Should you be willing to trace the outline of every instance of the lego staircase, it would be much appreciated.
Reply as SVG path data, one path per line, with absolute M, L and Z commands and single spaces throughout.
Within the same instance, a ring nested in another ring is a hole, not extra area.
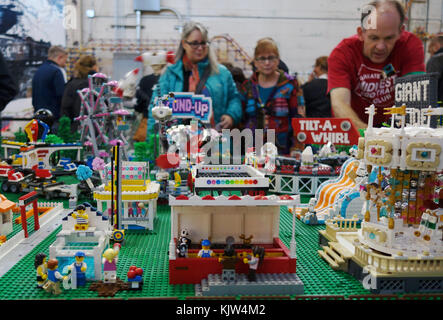
M 318 250 L 319 255 L 330 265 L 332 269 L 336 270 L 340 270 L 347 271 L 347 264 L 348 260 L 352 257 L 352 253 L 348 250 L 342 245 L 338 242 L 332 242 L 332 241 L 328 243 L 328 246 L 322 246 L 323 250 Z

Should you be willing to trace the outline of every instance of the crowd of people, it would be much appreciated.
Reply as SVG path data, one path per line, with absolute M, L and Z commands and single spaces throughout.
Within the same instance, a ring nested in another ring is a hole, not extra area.
M 370 10 L 362 11 L 361 22 L 354 35 L 341 41 L 328 56 L 323 56 L 316 58 L 312 73 L 307 82 L 301 85 L 294 76 L 289 75 L 287 67 L 281 59 L 276 41 L 268 37 L 257 40 L 252 63 L 253 75 L 246 79 L 241 69 L 228 62 L 220 63 L 211 48 L 207 28 L 199 22 L 188 22 L 184 25 L 179 46 L 175 55 L 175 62 L 166 66 L 166 62 L 152 65 L 153 74 L 142 78 L 137 89 L 135 110 L 142 114 L 144 127 L 135 139 L 142 140 L 154 130 L 154 120 L 151 114 L 155 96 L 162 96 L 172 92 L 191 92 L 211 97 L 213 106 L 213 118 L 210 124 L 217 129 L 245 128 L 275 130 L 276 144 L 281 154 L 289 154 L 294 145 L 291 119 L 298 117 L 330 117 L 349 118 L 357 129 L 366 129 L 368 119 L 365 109 L 373 103 L 378 110 L 373 123 L 378 126 L 388 119 L 381 109 L 394 105 L 394 80 L 398 77 L 416 73 L 433 72 L 439 75 L 439 100 L 443 100 L 443 34 L 439 34 L 430 41 L 428 51 L 431 57 L 425 66 L 424 44 L 417 36 L 405 30 L 405 10 L 397 0 L 380 0 L 369 3 Z M 32 101 L 35 110 L 45 108 L 50 110 L 56 119 L 64 115 L 72 119 L 79 115 L 80 101 L 76 91 L 88 86 L 87 76 L 98 71 L 97 60 L 91 56 L 82 56 L 74 65 L 74 77 L 67 82 L 64 68 L 68 54 L 63 48 L 53 47 L 49 50 L 48 59 L 33 76 Z M 0 107 L 3 108 L 16 89 L 9 84 L 1 87 Z M 4 78 L 6 72 L 0 71 L 0 80 Z M 0 60 L 0 69 L 5 70 Z

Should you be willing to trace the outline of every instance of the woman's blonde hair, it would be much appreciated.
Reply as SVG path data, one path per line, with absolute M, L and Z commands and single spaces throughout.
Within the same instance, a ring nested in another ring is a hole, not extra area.
M 84 56 L 80 56 L 80 57 L 74 65 L 74 77 L 79 78 L 87 78 L 89 73 L 97 63 L 96 58 L 90 55 L 82 55 Z
M 182 40 L 186 40 L 189 36 L 194 30 L 198 30 L 201 32 L 203 41 L 209 41 L 208 34 L 208 30 L 201 23 L 190 21 L 184 25 L 183 30 L 181 36 L 181 40 Z M 218 73 L 218 62 L 214 52 L 209 45 L 208 50 L 208 58 L 211 70 L 211 74 L 212 72 Z M 181 41 L 178 48 L 176 54 L 175 62 L 179 61 L 184 57 L 185 52 Z
M 268 37 L 258 40 L 254 51 L 254 58 L 257 58 L 259 54 L 261 54 L 265 52 L 273 52 L 279 58 L 280 58 L 279 54 L 279 50 L 277 45 L 275 41 L 271 38 L 269 37 Z

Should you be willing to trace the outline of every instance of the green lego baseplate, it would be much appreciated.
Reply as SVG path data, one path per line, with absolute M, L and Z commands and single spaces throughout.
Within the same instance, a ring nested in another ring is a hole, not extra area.
M 117 266 L 117 276 L 124 281 L 130 266 L 134 265 L 144 270 L 142 290 L 134 291 L 121 291 L 116 294 L 115 298 L 125 299 L 147 297 L 157 297 L 164 298 L 171 297 L 182 299 L 195 295 L 194 285 L 169 285 L 168 268 L 168 255 L 170 236 L 170 207 L 166 205 L 159 205 L 154 231 L 145 231 L 127 230 L 126 239 L 121 249 Z M 296 225 L 297 257 L 297 273 L 305 285 L 305 295 L 339 295 L 364 294 L 368 293 L 359 282 L 343 272 L 333 270 L 318 255 L 318 231 L 324 226 L 308 226 L 297 220 Z M 13 300 L 22 299 L 78 299 L 99 298 L 97 292 L 88 290 L 89 285 L 93 282 L 88 281 L 86 287 L 82 287 L 75 290 L 64 290 L 60 296 L 54 296 L 36 287 L 36 272 L 33 265 L 35 255 L 41 251 L 49 256 L 49 247 L 55 240 L 57 234 L 62 228 L 58 227 L 55 231 L 10 269 L 0 280 L 0 300 L 5 299 Z M 291 236 L 292 216 L 285 207 L 281 209 L 280 230 L 280 239 L 289 247 Z
M 195 295 L 194 285 L 169 285 L 168 270 L 168 255 L 170 236 L 170 207 L 166 205 L 159 205 L 153 231 L 128 230 L 125 235 L 125 241 L 121 249 L 117 266 L 117 275 L 123 282 L 127 280 L 126 274 L 130 266 L 134 265 L 144 270 L 143 279 L 144 283 L 141 290 L 131 291 L 119 291 L 114 298 L 119 299 L 156 298 L 192 299 Z M 297 274 L 304 283 L 304 294 L 300 296 L 290 296 L 291 299 L 309 298 L 320 299 L 329 296 L 345 297 L 347 299 L 358 299 L 352 296 L 371 296 L 369 290 L 365 289 L 359 281 L 343 271 L 335 271 L 318 255 L 319 243 L 318 231 L 324 229 L 325 225 L 313 226 L 307 225 L 296 219 L 295 225 L 297 248 Z M 61 230 L 60 226 L 8 271 L 0 280 L 0 300 L 59 299 L 71 300 L 76 299 L 110 299 L 98 297 L 97 291 L 89 291 L 88 288 L 92 281 L 88 281 L 86 286 L 73 290 L 63 290 L 62 294 L 55 296 L 36 287 L 36 272 L 33 265 L 35 255 L 41 251 L 49 256 L 49 246 L 55 241 L 57 233 Z M 282 207 L 280 218 L 280 239 L 288 248 L 291 239 L 292 215 L 286 207 Z M 385 299 L 381 296 L 373 300 Z M 239 296 L 234 299 L 243 299 Z

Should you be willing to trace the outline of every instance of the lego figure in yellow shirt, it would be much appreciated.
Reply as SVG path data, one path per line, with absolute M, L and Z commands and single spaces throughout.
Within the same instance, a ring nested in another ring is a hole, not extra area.
M 83 205 L 78 205 L 72 215 L 72 217 L 76 219 L 75 230 L 87 230 L 89 226 L 89 217 L 87 213 L 86 214 L 85 206 Z

